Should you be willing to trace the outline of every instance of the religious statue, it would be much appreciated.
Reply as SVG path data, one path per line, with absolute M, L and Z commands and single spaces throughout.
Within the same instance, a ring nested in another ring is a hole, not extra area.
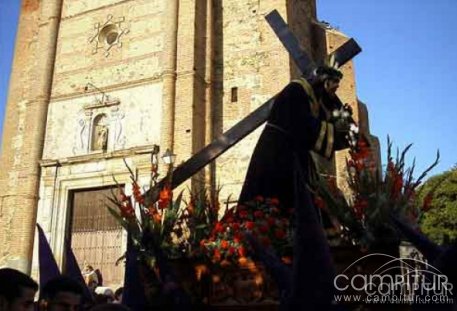
M 335 150 L 340 150 L 349 146 L 350 123 L 348 118 L 341 117 L 337 112 L 341 111 L 344 107 L 336 94 L 342 74 L 336 67 L 331 64 L 319 66 L 307 80 L 303 77 L 288 84 L 276 97 L 265 127 L 254 150 L 241 193 L 239 199 L 240 204 L 260 196 L 279 199 L 281 206 L 290 209 L 293 205 L 294 160 L 298 160 L 299 165 L 303 171 L 307 182 L 316 173 L 310 151 L 313 151 L 327 159 L 331 158 Z
M 104 125 L 100 125 L 97 132 L 97 139 L 96 144 L 97 142 L 97 147 L 96 149 L 105 151 L 107 150 L 108 134 L 108 128 Z

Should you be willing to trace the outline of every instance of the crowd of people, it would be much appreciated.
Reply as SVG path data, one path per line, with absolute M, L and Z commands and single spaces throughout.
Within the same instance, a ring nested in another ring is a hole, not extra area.
M 84 289 L 82 284 L 75 280 L 67 276 L 60 276 L 52 279 L 41 286 L 29 276 L 17 270 L 9 268 L 0 269 L 0 311 L 29 311 L 33 310 L 44 311 L 69 311 L 78 310 L 109 311 L 127 311 L 131 309 L 121 304 L 122 296 L 122 287 L 114 292 L 98 294 L 94 292 L 94 296 L 91 301 L 87 301 L 84 296 Z

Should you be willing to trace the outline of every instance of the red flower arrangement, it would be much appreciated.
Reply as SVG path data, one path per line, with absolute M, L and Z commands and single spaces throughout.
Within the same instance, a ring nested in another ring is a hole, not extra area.
M 155 242 L 163 251 L 168 258 L 189 258 L 202 256 L 200 245 L 202 239 L 207 238 L 213 230 L 222 230 L 217 221 L 220 207 L 217 197 L 220 191 L 216 191 L 215 198 L 210 198 L 205 190 L 198 192 L 189 193 L 189 199 L 186 203 L 181 192 L 175 199 L 170 184 L 170 179 L 172 167 L 169 167 L 167 182 L 163 187 L 159 188 L 158 177 L 158 165 L 153 163 L 151 167 L 151 179 L 149 191 L 140 187 L 137 181 L 136 175 L 124 160 L 127 168 L 130 172 L 132 195 L 127 197 L 123 188 L 115 181 L 118 186 L 118 194 L 113 193 L 109 200 L 116 205 L 118 210 L 108 206 L 109 211 L 118 221 L 128 233 L 134 245 L 146 262 L 153 262 L 155 256 L 153 252 L 143 241 L 145 234 L 153 237 Z M 227 248 L 226 242 L 223 246 Z M 216 224 L 215 229 L 212 228 Z
M 279 208 L 279 201 L 274 198 L 268 199 L 258 196 L 254 200 L 238 206 L 226 213 L 222 220 L 215 224 L 209 237 L 201 242 L 202 252 L 208 256 L 214 263 L 218 263 L 224 266 L 231 264 L 244 264 L 250 248 L 244 237 L 244 233 L 251 233 L 264 247 L 273 247 L 280 256 L 290 255 L 292 235 L 290 223 L 293 210 L 285 211 Z
M 392 143 L 388 137 L 387 162 L 385 173 L 381 172 L 377 166 L 372 152 L 367 141 L 362 136 L 356 146 L 349 151 L 350 157 L 347 161 L 349 193 L 346 193 L 346 197 L 340 192 L 334 191 L 334 187 L 325 180 L 319 180 L 316 185 L 316 193 L 319 197 L 317 205 L 326 210 L 333 217 L 335 228 L 339 233 L 343 240 L 353 244 L 368 246 L 375 244 L 397 243 L 399 238 L 397 231 L 391 223 L 390 218 L 393 215 L 408 219 L 413 225 L 417 225 L 418 220 L 423 210 L 416 204 L 416 192 L 423 179 L 431 169 L 437 165 L 439 158 L 439 152 L 435 161 L 416 180 L 413 176 L 415 164 L 407 168 L 405 161 L 405 156 L 412 145 L 408 145 L 400 154 L 398 150 L 395 160 L 392 156 Z M 427 208 L 426 201 L 423 209 Z

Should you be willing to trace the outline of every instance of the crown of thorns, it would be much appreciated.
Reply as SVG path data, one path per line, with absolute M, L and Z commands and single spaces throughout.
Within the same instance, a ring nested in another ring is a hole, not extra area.
M 320 66 L 315 69 L 314 74 L 317 77 L 322 80 L 329 79 L 342 79 L 343 75 L 341 71 L 337 69 L 340 67 L 338 63 L 335 59 L 334 55 L 331 55 L 325 62 L 324 64 Z

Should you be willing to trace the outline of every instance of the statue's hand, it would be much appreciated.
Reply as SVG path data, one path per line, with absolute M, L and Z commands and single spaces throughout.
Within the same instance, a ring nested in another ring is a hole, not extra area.
M 339 118 L 334 121 L 334 125 L 335 131 L 340 132 L 346 133 L 349 132 L 350 128 L 350 124 L 347 119 L 341 118 Z

